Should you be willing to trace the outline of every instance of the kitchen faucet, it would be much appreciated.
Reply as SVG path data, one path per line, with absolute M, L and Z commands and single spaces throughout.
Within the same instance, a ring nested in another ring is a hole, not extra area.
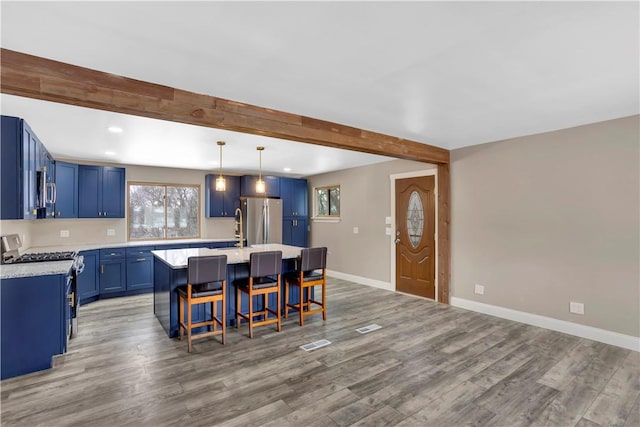
M 239 242 L 235 246 L 242 249 L 244 245 L 243 228 L 242 210 L 240 208 L 236 208 L 234 215 L 240 220 L 236 220 L 236 227 L 239 227 L 239 234 L 238 232 Z

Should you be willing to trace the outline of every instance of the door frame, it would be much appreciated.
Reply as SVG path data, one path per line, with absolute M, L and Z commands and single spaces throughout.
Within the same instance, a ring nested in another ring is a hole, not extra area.
M 396 193 L 395 195 L 396 180 L 410 178 L 433 176 L 435 180 L 434 185 L 435 231 L 434 235 L 435 243 L 435 275 L 434 279 L 435 283 L 435 299 L 432 301 L 438 301 L 439 281 L 439 268 L 438 227 L 439 223 L 438 218 L 438 176 L 437 169 L 434 165 L 434 169 L 429 169 L 403 173 L 393 174 L 390 175 L 390 193 L 391 233 L 389 241 L 390 249 L 390 279 L 391 287 L 394 292 L 398 292 L 396 285 L 396 246 L 395 242 L 396 230 Z

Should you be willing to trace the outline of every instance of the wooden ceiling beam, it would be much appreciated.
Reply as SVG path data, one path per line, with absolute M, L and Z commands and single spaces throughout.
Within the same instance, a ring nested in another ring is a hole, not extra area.
M 0 92 L 8 94 L 121 113 L 208 127 L 224 129 L 367 153 L 437 164 L 449 164 L 449 151 L 435 146 L 312 118 L 182 90 L 51 60 L 2 48 L 0 52 Z

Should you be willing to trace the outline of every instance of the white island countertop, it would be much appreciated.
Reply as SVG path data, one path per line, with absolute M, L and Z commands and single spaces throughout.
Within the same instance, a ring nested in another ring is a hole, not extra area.
M 187 261 L 189 257 L 215 255 L 227 255 L 227 264 L 249 263 L 250 254 L 254 252 L 277 251 L 279 250 L 283 252 L 283 259 L 291 259 L 300 256 L 302 247 L 279 244 L 266 244 L 264 245 L 253 245 L 249 247 L 239 248 L 226 248 L 214 249 L 198 248 L 159 250 L 152 251 L 153 255 L 173 269 L 181 269 L 187 267 Z

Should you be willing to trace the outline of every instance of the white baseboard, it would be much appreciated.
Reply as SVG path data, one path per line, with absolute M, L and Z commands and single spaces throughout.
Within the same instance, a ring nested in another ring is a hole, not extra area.
M 620 347 L 631 350 L 640 352 L 640 338 L 575 323 L 506 308 L 455 297 L 451 297 L 451 305 L 469 310 L 523 323 L 548 329 Z
M 394 291 L 391 286 L 391 283 L 363 277 L 353 275 L 330 270 L 327 270 L 326 273 L 328 276 L 333 277 L 339 279 L 351 281 L 360 284 L 366 285 L 377 288 L 392 291 Z

